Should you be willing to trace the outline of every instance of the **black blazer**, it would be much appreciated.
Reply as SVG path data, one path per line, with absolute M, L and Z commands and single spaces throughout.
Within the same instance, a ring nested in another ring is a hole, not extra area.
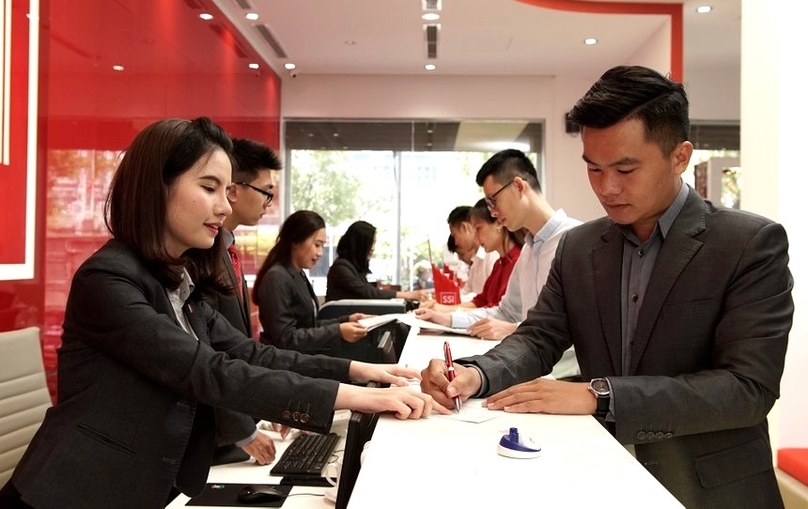
M 173 484 L 189 496 L 200 493 L 206 481 L 214 440 L 213 407 L 224 407 L 290 426 L 324 432 L 330 428 L 338 383 L 327 378 L 347 381 L 349 361 L 309 356 L 264 346 L 243 335 L 219 314 L 193 296 L 186 302 L 185 313 L 199 340 L 182 330 L 164 288 L 133 253 L 113 239 L 81 265 L 72 282 L 66 310 L 62 346 L 58 351 L 59 387 L 58 403 L 47 411 L 46 417 L 10 479 L 26 503 L 39 509 L 83 507 L 152 508 L 163 507 Z
M 252 327 L 249 294 L 244 277 L 237 281 L 230 257 L 226 249 L 222 246 L 222 262 L 227 272 L 228 280 L 234 287 L 241 285 L 243 292 L 244 302 L 236 295 L 223 294 L 215 291 L 206 291 L 203 295 L 204 301 L 221 314 L 237 329 L 247 337 L 252 337 Z M 217 444 L 221 446 L 229 445 L 249 437 L 256 431 L 255 419 L 248 415 L 221 408 L 216 408 L 216 434 Z
M 366 276 L 361 274 L 353 263 L 346 259 L 342 258 L 337 258 L 329 269 L 327 276 L 327 288 L 325 300 L 330 301 L 344 299 L 391 299 L 396 297 L 396 291 L 392 290 L 383 290 L 375 287 L 368 282 Z
M 307 353 L 327 352 L 342 342 L 339 328 L 339 324 L 348 320 L 348 315 L 336 319 L 318 320 L 316 316 L 319 310 L 317 298 L 311 285 L 304 273 L 292 265 L 276 264 L 269 269 L 256 289 L 256 299 L 259 310 L 259 316 L 263 330 L 260 337 L 261 342 L 282 348 L 296 350 Z
M 560 243 L 545 286 L 534 308 L 516 331 L 486 355 L 470 358 L 486 374 L 491 392 L 549 373 L 564 351 L 574 344 L 583 378 L 608 377 L 611 382 L 615 423 L 609 423 L 619 443 L 635 444 L 636 458 L 687 508 L 783 507 L 773 469 L 766 417 L 777 398 L 794 308 L 791 293 L 793 282 L 788 266 L 788 243 L 783 226 L 749 213 L 715 207 L 692 190 L 663 242 L 651 276 L 637 322 L 629 372 L 622 376 L 621 295 L 622 233 L 606 218 L 590 222 L 568 231 Z
M 244 301 L 242 302 L 237 295 L 228 295 L 216 292 L 205 293 L 204 300 L 220 313 L 226 317 L 231 324 L 241 332 L 248 337 L 252 337 L 253 333 L 250 302 L 248 287 L 243 277 L 237 282 L 230 257 L 226 250 L 227 249 L 223 249 L 222 261 L 226 269 L 229 281 L 232 285 L 236 286 L 240 285 L 243 291 Z

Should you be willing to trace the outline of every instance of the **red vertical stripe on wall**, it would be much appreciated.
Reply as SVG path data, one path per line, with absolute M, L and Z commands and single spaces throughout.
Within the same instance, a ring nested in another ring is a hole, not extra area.
M 523 3 L 544 8 L 573 12 L 579 12 L 597 14 L 635 14 L 666 15 L 671 17 L 671 55 L 670 59 L 671 79 L 679 82 L 683 81 L 683 3 L 617 2 L 582 0 L 515 0 Z
M 28 85 L 29 27 L 26 15 L 28 11 L 28 0 L 13 2 L 11 20 L 5 20 L 4 30 L 11 30 L 11 71 L 10 90 L 5 92 L 10 94 L 10 112 L 8 165 L 0 164 L 0 202 L 2 209 L 0 216 L 0 230 L 3 234 L 0 243 L 0 264 L 25 264 L 26 220 L 26 181 L 28 173 L 27 164 L 28 96 Z

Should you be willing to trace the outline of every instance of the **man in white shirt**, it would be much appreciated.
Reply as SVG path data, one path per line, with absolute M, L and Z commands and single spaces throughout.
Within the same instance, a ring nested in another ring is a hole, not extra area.
M 467 328 L 470 334 L 486 339 L 501 340 L 514 331 L 520 322 L 526 318 L 528 310 L 535 305 L 540 291 L 544 285 L 559 241 L 564 232 L 578 225 L 580 221 L 570 218 L 560 209 L 556 211 L 549 205 L 541 191 L 536 169 L 523 152 L 513 149 L 508 149 L 495 154 L 480 169 L 476 178 L 478 185 L 494 190 L 485 197 L 492 214 L 500 223 L 511 231 L 527 228 L 525 244 L 515 265 L 505 293 L 498 306 L 457 311 L 449 313 L 425 309 L 416 310 L 419 318 L 455 328 Z M 581 374 L 572 347 L 556 365 L 552 374 L 557 379 L 567 379 Z
M 471 206 L 458 206 L 451 211 L 447 219 L 452 237 L 456 247 L 456 252 L 461 260 L 469 265 L 467 280 L 461 288 L 461 294 L 467 294 L 472 293 L 476 294 L 482 292 L 485 282 L 493 269 L 494 263 L 499 257 L 498 252 L 485 253 L 476 238 L 470 216 Z

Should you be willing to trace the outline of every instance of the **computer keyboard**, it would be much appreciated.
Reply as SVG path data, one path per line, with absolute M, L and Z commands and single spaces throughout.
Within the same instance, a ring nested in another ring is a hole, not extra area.
M 339 440 L 339 435 L 332 433 L 323 435 L 317 434 L 303 434 L 297 437 L 284 452 L 276 465 L 272 467 L 270 474 L 274 476 L 299 477 L 308 477 L 321 476 L 322 470 L 329 460 Z

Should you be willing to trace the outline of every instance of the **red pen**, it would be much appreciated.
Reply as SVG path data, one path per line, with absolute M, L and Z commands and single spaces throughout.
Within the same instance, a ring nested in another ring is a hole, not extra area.
M 444 343 L 444 353 L 445 361 L 447 365 L 448 373 L 448 379 L 451 383 L 455 378 L 455 371 L 454 367 L 449 343 L 446 340 Z M 458 395 L 454 399 L 456 407 L 456 412 L 459 412 L 461 404 L 461 399 Z

